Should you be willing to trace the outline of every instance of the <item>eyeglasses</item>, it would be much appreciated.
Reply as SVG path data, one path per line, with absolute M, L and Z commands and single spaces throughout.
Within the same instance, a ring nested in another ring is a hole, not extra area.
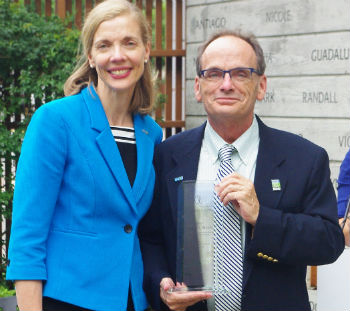
M 225 76 L 226 73 L 228 73 L 232 81 L 244 82 L 248 81 L 252 78 L 252 74 L 255 73 L 258 75 L 260 75 L 258 71 L 253 68 L 240 67 L 227 70 L 223 70 L 215 68 L 208 69 L 200 71 L 200 75 L 205 79 L 211 82 L 218 82 L 223 80 Z

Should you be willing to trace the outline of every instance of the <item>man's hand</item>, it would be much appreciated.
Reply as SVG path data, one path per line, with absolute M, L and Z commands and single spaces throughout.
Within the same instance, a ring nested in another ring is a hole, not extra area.
M 174 292 L 169 293 L 168 290 L 175 287 L 176 288 L 186 287 L 185 285 L 178 283 L 175 285 L 171 278 L 162 278 L 160 285 L 160 296 L 163 301 L 171 310 L 178 311 L 185 311 L 187 307 L 188 307 L 200 301 L 208 299 L 212 297 L 212 294 L 207 292 L 194 291 Z
M 248 179 L 237 173 L 232 173 L 222 179 L 220 183 L 216 186 L 216 190 L 219 197 L 225 206 L 230 202 L 233 204 L 236 210 L 246 222 L 250 223 L 254 227 L 258 217 L 260 206 L 255 190 L 254 184 Z

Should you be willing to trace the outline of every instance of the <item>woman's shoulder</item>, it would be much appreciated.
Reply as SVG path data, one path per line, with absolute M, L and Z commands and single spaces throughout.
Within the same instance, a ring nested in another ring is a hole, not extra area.
M 56 99 L 52 101 L 46 103 L 39 107 L 35 112 L 31 120 L 46 118 L 53 120 L 67 120 L 76 117 L 80 112 L 83 108 L 83 98 L 80 92 L 77 94 L 68 96 Z
M 79 105 L 83 100 L 83 98 L 81 92 L 80 93 L 56 99 L 47 103 L 43 104 L 39 109 L 43 110 L 47 110 L 59 112 L 70 111 L 75 106 L 79 106 Z

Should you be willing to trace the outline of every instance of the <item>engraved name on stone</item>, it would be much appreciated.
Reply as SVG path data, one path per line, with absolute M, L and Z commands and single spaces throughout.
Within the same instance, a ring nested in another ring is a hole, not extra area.
M 262 101 L 260 102 L 267 103 L 275 103 L 275 92 L 273 89 L 272 91 L 268 91 L 266 92 L 264 97 Z
M 314 61 L 326 61 L 345 60 L 349 60 L 350 50 L 350 48 L 341 48 L 335 49 L 329 48 L 327 49 L 316 49 L 312 50 L 311 55 L 311 60 Z
M 319 91 L 317 92 L 302 92 L 302 103 L 321 103 L 319 104 L 326 103 L 338 103 L 335 92 L 327 92 Z
M 264 59 L 266 64 L 272 63 L 273 62 L 274 54 L 271 52 L 268 52 L 264 53 Z
M 214 18 L 209 18 L 193 19 L 191 24 L 192 30 L 202 30 L 213 29 L 217 30 L 218 29 L 222 29 L 226 27 L 227 21 L 225 17 L 212 17 Z
M 275 10 L 267 12 L 266 13 L 266 19 L 265 19 L 267 23 L 285 23 L 290 22 L 293 20 L 291 10 L 287 9 L 288 10 Z
M 344 136 L 338 136 L 338 138 L 339 146 L 343 148 L 349 148 L 350 146 L 350 136 L 342 135 Z

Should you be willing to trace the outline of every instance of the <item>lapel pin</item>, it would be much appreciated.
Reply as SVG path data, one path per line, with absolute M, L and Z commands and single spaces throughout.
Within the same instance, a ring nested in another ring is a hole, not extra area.
M 142 128 L 142 132 L 146 134 L 147 136 L 149 134 L 147 130 L 143 129 Z
M 274 191 L 281 191 L 281 187 L 280 180 L 278 179 L 271 179 L 272 189 Z
M 183 176 L 178 176 L 180 177 L 175 177 L 174 180 L 175 182 L 182 181 L 183 180 Z

